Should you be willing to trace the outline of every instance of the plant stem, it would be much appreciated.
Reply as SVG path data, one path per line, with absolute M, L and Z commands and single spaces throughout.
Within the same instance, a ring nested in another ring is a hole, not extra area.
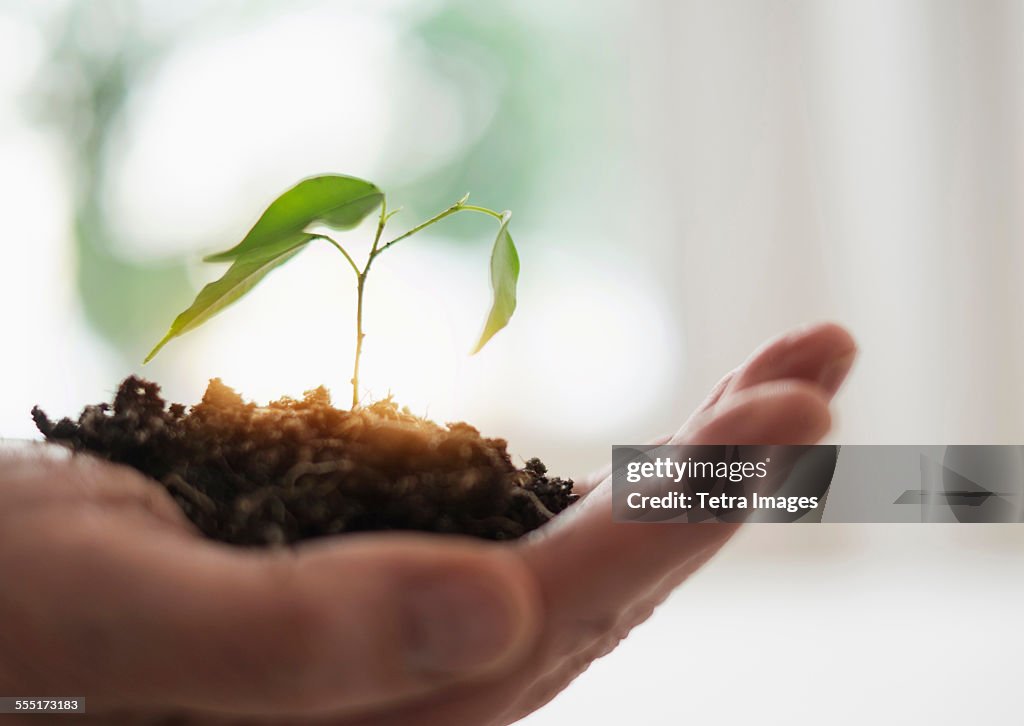
M 352 411 L 359 406 L 359 371 L 364 335 L 362 321 L 363 305 L 365 282 L 371 265 L 375 256 L 379 253 L 378 246 L 388 217 L 386 199 L 382 200 L 380 216 L 373 244 L 365 265 L 361 272 L 353 263 L 353 267 L 357 274 L 356 344 L 352 380 Z
M 366 277 L 366 270 L 358 275 L 357 290 L 357 325 L 355 354 L 353 374 L 351 381 L 352 385 L 352 409 L 353 411 L 359 406 L 359 372 L 360 360 L 364 335 L 362 325 L 363 298 L 364 288 Z
M 405 239 L 451 215 L 461 211 L 470 211 L 489 215 L 501 221 L 504 215 L 486 208 L 467 204 L 468 194 L 453 205 L 381 246 L 380 242 L 386 223 L 396 211 L 388 214 L 385 198 L 382 202 L 380 215 L 374 240 L 365 265 L 361 272 L 347 252 L 330 238 L 326 238 L 339 249 L 349 262 L 357 275 L 356 345 L 352 380 L 352 411 L 359 407 L 359 370 L 364 336 L 362 318 L 365 284 L 369 270 L 375 258 L 396 243 Z

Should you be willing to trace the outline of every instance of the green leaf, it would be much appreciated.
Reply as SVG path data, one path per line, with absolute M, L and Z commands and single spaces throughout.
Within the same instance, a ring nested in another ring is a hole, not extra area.
M 176 317 L 169 331 L 147 356 L 144 362 L 148 364 L 167 342 L 197 327 L 246 294 L 272 270 L 286 262 L 300 252 L 314 237 L 308 234 L 292 235 L 292 245 L 270 256 L 247 256 L 236 260 L 221 278 L 205 286 L 199 293 L 190 307 Z
M 312 224 L 321 223 L 336 229 L 349 229 L 356 226 L 381 204 L 384 195 L 377 186 L 367 181 L 350 176 L 330 174 L 305 179 L 278 197 L 267 209 L 242 241 L 231 249 L 205 257 L 206 262 L 225 262 L 244 256 L 275 256 L 283 249 L 288 249 L 287 240 Z
M 499 331 L 507 325 L 516 308 L 516 288 L 520 270 L 520 263 L 517 251 L 508 229 L 511 213 L 507 211 L 502 214 L 502 221 L 492 251 L 490 263 L 491 283 L 493 294 L 493 302 L 482 333 L 471 354 L 475 354 Z

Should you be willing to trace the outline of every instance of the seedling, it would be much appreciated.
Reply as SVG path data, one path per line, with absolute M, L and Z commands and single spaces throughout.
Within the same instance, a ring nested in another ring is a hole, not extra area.
M 204 260 L 231 264 L 223 276 L 203 288 L 145 360 L 150 361 L 168 341 L 194 329 L 252 290 L 268 273 L 320 239 L 339 250 L 356 278 L 356 331 L 351 410 L 337 410 L 324 386 L 306 392 L 301 400 L 286 397 L 256 406 L 214 377 L 199 403 L 190 407 L 162 399 L 159 384 L 130 375 L 121 383 L 112 401 L 86 407 L 77 419 L 53 420 L 37 407 L 31 413 L 46 440 L 132 467 L 163 485 L 198 531 L 215 540 L 241 545 L 283 545 L 313 538 L 365 531 L 413 530 L 474 536 L 494 540 L 514 539 L 536 529 L 576 501 L 572 481 L 549 475 L 540 459 L 528 459 L 520 469 L 513 462 L 504 439 L 486 436 L 465 421 L 440 425 L 400 407 L 392 398 L 360 405 L 359 382 L 366 280 L 378 255 L 448 216 L 471 211 L 497 219 L 498 229 L 489 263 L 493 300 L 474 354 L 507 324 L 516 307 L 519 259 L 509 231 L 510 214 L 468 204 L 468 195 L 427 220 L 388 240 L 383 232 L 394 215 L 380 189 L 370 182 L 343 175 L 322 175 L 302 181 L 273 201 L 239 244 Z M 335 237 L 333 230 L 351 230 L 379 210 L 375 234 L 362 266 Z
M 443 211 L 388 241 L 382 242 L 386 225 L 399 210 L 388 211 L 386 196 L 375 184 L 351 176 L 328 174 L 305 179 L 278 197 L 266 210 L 242 241 L 228 250 L 205 257 L 204 261 L 213 263 L 230 262 L 231 266 L 221 278 L 205 286 L 188 309 L 177 316 L 167 333 L 145 359 L 146 364 L 172 339 L 196 328 L 252 290 L 270 271 L 288 261 L 315 240 L 325 240 L 341 253 L 356 276 L 356 340 L 352 379 L 352 410 L 359 406 L 359 384 L 360 362 L 364 337 L 363 322 L 364 295 L 367 277 L 376 258 L 391 247 L 449 216 L 462 212 L 473 212 L 487 215 L 498 221 L 499 227 L 490 258 L 490 272 L 493 301 L 482 332 L 472 351 L 476 353 L 509 321 L 516 307 L 516 287 L 520 268 L 518 254 L 508 229 L 511 214 L 468 204 L 468 194 Z M 351 254 L 332 236 L 309 229 L 315 225 L 341 231 L 355 228 L 379 206 L 379 218 L 371 249 L 361 268 Z

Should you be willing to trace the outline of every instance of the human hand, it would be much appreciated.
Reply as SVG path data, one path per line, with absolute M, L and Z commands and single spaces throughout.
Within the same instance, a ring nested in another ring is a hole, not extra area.
M 517 542 L 500 544 L 436 535 L 371 533 L 317 541 L 286 550 L 244 550 L 200 538 L 165 491 L 133 470 L 40 444 L 0 448 L 0 693 L 7 695 L 85 696 L 93 723 L 272 724 L 508 724 L 545 704 L 597 658 L 606 653 L 732 536 L 734 524 L 623 526 L 612 523 L 610 482 L 605 475 L 582 485 L 586 496 L 546 526 Z M 816 442 L 829 429 L 828 403 L 849 370 L 856 347 L 839 327 L 818 324 L 771 342 L 724 379 L 672 439 L 673 443 L 803 444 Z

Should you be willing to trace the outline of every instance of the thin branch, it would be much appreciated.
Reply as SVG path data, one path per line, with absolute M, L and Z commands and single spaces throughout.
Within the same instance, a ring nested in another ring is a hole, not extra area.
M 461 205 L 461 209 L 467 211 L 472 211 L 486 214 L 502 221 L 504 216 L 503 214 L 487 208 L 473 205 Z
M 411 236 L 448 216 L 455 213 L 461 209 L 468 196 L 468 194 L 453 205 L 413 228 L 393 239 L 380 248 L 379 252 L 382 252 L 398 242 Z
M 362 273 L 364 275 L 366 274 L 374 257 L 377 253 L 377 249 L 385 226 L 389 217 L 387 211 L 386 196 L 382 200 L 380 214 L 373 244 L 365 267 Z
M 346 259 L 358 277 L 361 273 L 358 267 L 348 252 L 339 244 L 335 240 L 328 236 L 317 233 L 316 237 L 326 240 L 328 242 L 341 252 L 341 253 Z
M 405 239 L 453 214 L 463 211 L 468 211 L 486 214 L 500 220 L 504 219 L 502 214 L 486 208 L 465 203 L 468 198 L 468 194 L 450 207 L 385 244 L 376 251 L 374 255 L 381 253 L 393 245 Z

